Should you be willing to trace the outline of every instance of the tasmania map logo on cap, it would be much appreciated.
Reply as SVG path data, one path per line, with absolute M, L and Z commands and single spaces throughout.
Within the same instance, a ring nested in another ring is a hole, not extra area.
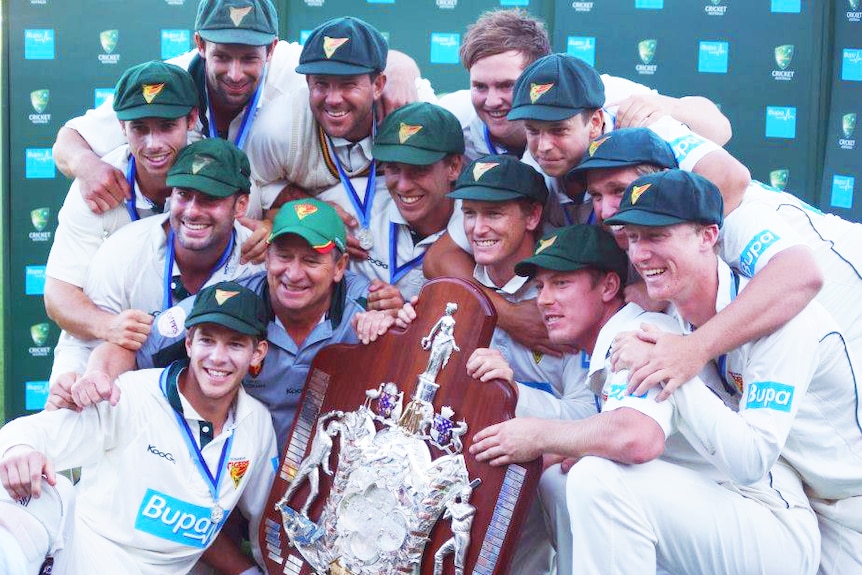
M 329 59 L 333 56 L 337 49 L 349 41 L 349 38 L 332 38 L 324 35 L 323 44 L 323 48 L 326 58 Z
M 489 170 L 499 165 L 499 163 L 495 162 L 477 162 L 474 166 L 472 171 L 474 180 L 477 181 Z
M 310 215 L 318 211 L 318 207 L 311 204 L 302 203 L 294 205 L 294 209 L 296 213 L 299 220 L 301 220 Z
M 241 292 L 235 291 L 229 291 L 220 289 L 216 289 L 215 296 L 214 296 L 216 301 L 219 305 L 223 305 L 226 301 L 235 296 Z
M 403 144 L 411 137 L 423 129 L 423 126 L 419 125 L 409 125 L 402 122 L 399 128 L 399 142 Z
M 142 87 L 142 93 L 145 100 L 148 104 L 152 103 L 156 96 L 164 89 L 165 83 L 161 83 L 157 84 L 144 84 Z
M 539 239 L 539 245 L 536 250 L 535 254 L 537 255 L 554 244 L 557 239 L 556 235 L 546 239 Z
M 651 184 L 646 184 L 641 186 L 634 186 L 632 190 L 631 202 L 633 206 L 639 199 L 651 186 Z
M 229 7 L 229 14 L 230 18 L 236 27 L 239 27 L 243 19 L 247 15 L 252 11 L 253 7 L 252 6 L 248 6 L 243 8 L 233 7 Z
M 611 137 L 609 135 L 595 141 L 590 144 L 588 150 L 590 157 L 592 157 L 600 146 L 607 140 Z
M 530 90 L 530 101 L 534 104 L 540 97 L 551 89 L 556 84 L 552 83 L 540 84 L 531 83 Z
M 192 165 L 192 174 L 198 174 L 201 170 L 214 161 L 212 157 L 200 155 L 196 155 L 193 160 Z

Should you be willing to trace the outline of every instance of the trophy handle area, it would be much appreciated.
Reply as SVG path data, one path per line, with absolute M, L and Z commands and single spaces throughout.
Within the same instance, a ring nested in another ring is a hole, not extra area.
M 370 345 L 335 344 L 320 351 L 312 363 L 294 423 L 289 434 L 268 502 L 259 535 L 267 573 L 293 575 L 316 573 L 288 538 L 277 506 L 290 507 L 289 513 L 304 509 L 304 521 L 316 527 L 314 538 L 333 537 L 316 526 L 333 485 L 334 474 L 320 473 L 313 500 L 308 506 L 309 481 L 290 486 L 314 446 L 317 429 L 327 428 L 327 421 L 318 426 L 318 417 L 351 412 L 369 404 L 384 382 L 395 382 L 403 393 L 403 405 L 406 409 L 417 389 L 433 387 L 437 390 L 429 395 L 434 412 L 453 413 L 453 439 L 459 444 L 473 489 L 468 503 L 476 509 L 471 523 L 463 574 L 504 574 L 518 540 L 519 530 L 537 486 L 541 470 L 541 459 L 525 464 L 496 467 L 477 462 L 468 452 L 474 434 L 483 428 L 514 417 L 517 391 L 504 380 L 482 383 L 467 376 L 466 363 L 475 348 L 489 346 L 497 318 L 493 305 L 476 285 L 458 278 L 438 278 L 424 285 L 415 308 L 418 316 L 406 330 L 393 329 Z M 439 516 L 421 558 L 421 575 L 434 575 L 434 552 L 453 538 L 450 517 Z M 451 443 L 442 449 L 433 444 L 429 445 L 432 459 L 452 454 Z M 339 456 L 339 441 L 331 442 L 331 464 L 334 468 Z M 443 574 L 456 573 L 451 554 L 443 563 Z M 450 316 L 449 323 L 434 347 L 433 336 L 440 331 L 439 322 Z M 351 573 L 340 565 L 332 564 L 326 573 Z M 392 572 L 408 574 L 413 570 L 398 570 Z M 434 351 L 439 357 L 429 358 Z

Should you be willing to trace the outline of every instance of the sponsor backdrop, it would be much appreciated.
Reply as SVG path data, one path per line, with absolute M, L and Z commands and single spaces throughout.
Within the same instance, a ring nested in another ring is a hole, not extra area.
M 820 207 L 859 221 L 862 211 L 853 194 L 862 182 L 862 157 L 856 142 L 856 122 L 862 96 L 862 11 L 857 0 L 814 2 L 810 0 L 476 0 L 277 0 L 284 39 L 302 41 L 315 25 L 328 18 L 349 14 L 359 16 L 379 27 L 393 47 L 411 54 L 439 93 L 467 87 L 467 75 L 458 62 L 458 51 L 466 26 L 484 10 L 497 7 L 521 7 L 548 21 L 556 50 L 578 55 L 604 72 L 632 79 L 673 96 L 701 93 L 717 102 L 733 124 L 734 136 L 729 148 L 749 166 L 756 178 L 793 193 Z M 149 59 L 170 57 L 192 48 L 192 29 L 197 0 L 81 0 L 72 3 L 59 0 L 11 0 L 3 2 L 4 108 L 2 143 L 5 249 L 5 374 L 6 418 L 43 407 L 52 356 L 59 330 L 46 316 L 43 304 L 44 266 L 56 226 L 56 215 L 70 182 L 54 167 L 51 148 L 57 129 L 68 119 L 109 97 L 117 77 L 126 67 Z

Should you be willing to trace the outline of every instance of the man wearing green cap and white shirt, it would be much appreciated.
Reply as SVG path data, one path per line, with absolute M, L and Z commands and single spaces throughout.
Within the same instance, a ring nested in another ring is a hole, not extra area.
M 621 290 L 628 262 L 611 235 L 597 226 L 577 225 L 550 232 L 538 243 L 533 256 L 516 265 L 517 272 L 535 279 L 539 292 L 537 302 L 553 341 L 576 344 L 591 353 L 590 386 L 603 402 L 601 413 L 579 421 L 545 420 L 518 417 L 477 432 L 470 451 L 478 460 L 498 465 L 527 461 L 545 453 L 564 458 L 562 469 L 569 472 L 565 492 L 550 493 L 558 520 L 567 515 L 571 524 L 571 556 L 574 562 L 568 573 L 655 573 L 657 568 L 676 573 L 814 573 L 818 542 L 816 523 L 798 478 L 781 464 L 744 479 L 720 460 L 727 453 L 713 448 L 722 438 L 705 439 L 690 430 L 698 422 L 674 402 L 657 403 L 655 390 L 641 397 L 626 393 L 626 372 L 612 373 L 607 358 L 614 334 L 647 320 L 678 331 L 679 327 L 671 317 L 644 311 L 635 304 L 625 304 Z M 732 404 L 733 396 L 712 369 L 688 384 L 726 409 L 722 401 Z
M 79 191 L 79 179 L 73 182 L 58 216 L 58 226 L 46 267 L 45 304 L 49 317 L 69 334 L 84 339 L 102 339 L 137 349 L 147 336 L 152 318 L 139 310 L 128 310 L 116 315 L 101 310 L 85 295 L 83 289 L 88 276 L 90 263 L 103 241 L 121 227 L 133 221 L 162 212 L 171 190 L 166 183 L 167 174 L 180 150 L 187 144 L 188 134 L 197 120 L 197 93 L 191 76 L 182 68 L 157 61 L 151 61 L 128 69 L 118 81 L 113 102 L 119 125 L 130 141 L 108 154 L 103 160 L 126 174 L 133 183 L 135 197 L 101 214 L 94 213 L 86 205 Z
M 439 106 L 428 103 L 412 103 L 389 114 L 381 124 L 372 149 L 374 158 L 384 163 L 385 183 L 392 201 L 386 209 L 371 219 L 370 229 L 374 240 L 367 260 L 350 259 L 350 269 L 376 282 L 386 282 L 396 287 L 405 301 L 417 295 L 426 279 L 422 271 L 422 263 L 426 249 L 444 233 L 449 225 L 461 225 L 459 213 L 454 210 L 455 202 L 446 196 L 461 171 L 464 143 L 460 126 L 454 115 Z M 369 303 L 374 299 L 373 291 Z
M 307 89 L 274 101 L 262 110 L 258 128 L 249 140 L 249 149 L 256 185 L 260 187 L 264 204 L 277 207 L 287 200 L 313 196 L 338 206 L 352 232 L 349 245 L 357 256 L 364 255 L 375 243 L 370 229 L 372 217 L 385 210 L 390 200 L 382 174 L 378 174 L 372 152 L 373 139 L 379 118 L 379 104 L 387 79 L 384 72 L 387 50 L 386 41 L 379 31 L 363 20 L 351 16 L 328 20 L 312 31 L 305 43 L 296 71 L 306 76 Z
M 806 493 L 818 517 L 822 540 L 821 573 L 848 573 L 862 570 L 862 524 L 859 511 L 862 504 L 862 434 L 858 401 L 860 390 L 842 332 L 817 301 L 772 333 L 749 342 L 717 358 L 719 370 L 739 404 L 738 412 L 727 408 L 697 386 L 686 383 L 672 393 L 670 400 L 689 422 L 692 432 L 739 478 L 759 478 L 777 459 L 789 465 L 805 485 Z M 713 184 L 695 175 L 673 170 L 636 179 L 627 189 L 618 213 L 606 221 L 609 225 L 625 225 L 629 257 L 644 279 L 651 297 L 672 302 L 673 314 L 687 333 L 703 325 L 734 301 L 738 292 L 745 289 L 748 280 L 729 268 L 715 253 L 722 217 L 721 197 Z
M 76 412 L 71 410 L 47 411 L 15 420 L 0 429 L 0 478 L 4 489 L 0 498 L 0 519 L 30 552 L 31 570 L 15 574 L 37 575 L 47 554 L 52 555 L 54 574 L 79 574 L 181 575 L 187 573 L 220 531 L 232 509 L 239 508 L 255 528 L 261 520 L 277 462 L 274 436 L 267 408 L 244 392 L 240 384 L 248 369 L 259 366 L 267 352 L 265 304 L 258 295 L 234 282 L 221 282 L 202 290 L 184 323 L 188 330 L 184 345 L 190 358 L 163 368 L 126 373 L 117 379 L 114 399 Z M 82 479 L 75 487 L 53 470 L 82 466 Z M 256 540 L 252 544 L 256 561 L 263 562 Z
M 331 206 L 317 199 L 291 201 L 284 205 L 276 216 L 266 255 L 266 273 L 259 273 L 237 281 L 264 297 L 268 311 L 267 338 L 270 344 L 267 360 L 244 379 L 246 392 L 266 404 L 272 415 L 280 452 L 292 424 L 310 365 L 319 350 L 329 344 L 358 342 L 350 323 L 356 312 L 363 311 L 369 284 L 365 278 L 347 270 L 346 235 L 344 224 Z M 94 351 L 85 376 L 75 384 L 69 401 L 79 406 L 85 406 L 111 397 L 111 383 L 119 373 L 130 369 L 165 365 L 183 354 L 181 325 L 192 304 L 190 297 L 162 313 L 156 320 L 152 334 L 137 355 L 112 344 L 103 344 Z
M 250 170 L 246 156 L 231 143 L 220 139 L 205 139 L 183 148 L 168 173 L 166 184 L 172 187 L 169 213 L 151 217 L 126 225 L 111 236 L 100 248 L 92 262 L 83 292 L 94 304 L 113 315 L 133 308 L 147 315 L 160 312 L 206 285 L 251 274 L 259 270 L 260 266 L 240 263 L 240 245 L 252 233 L 235 220 L 244 214 L 248 202 Z M 99 340 L 82 340 L 63 333 L 56 349 L 51 381 L 74 374 L 82 374 L 90 351 L 98 344 Z

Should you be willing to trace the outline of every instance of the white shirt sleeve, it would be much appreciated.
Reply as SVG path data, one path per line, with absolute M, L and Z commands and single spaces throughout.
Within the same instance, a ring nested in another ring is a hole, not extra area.
M 272 205 L 280 192 L 288 183 L 287 172 L 284 166 L 284 160 L 290 145 L 293 123 L 293 119 L 290 113 L 292 107 L 291 98 L 284 96 L 275 99 L 260 108 L 246 143 L 245 150 L 249 158 L 252 174 L 252 183 L 259 191 L 262 205 L 265 209 Z
M 75 130 L 87 143 L 96 155 L 102 157 L 117 147 L 126 143 L 126 138 L 123 132 L 119 121 L 113 109 L 113 98 L 108 98 L 98 107 L 87 111 L 83 116 L 79 116 L 66 122 L 65 127 Z

